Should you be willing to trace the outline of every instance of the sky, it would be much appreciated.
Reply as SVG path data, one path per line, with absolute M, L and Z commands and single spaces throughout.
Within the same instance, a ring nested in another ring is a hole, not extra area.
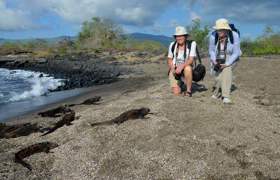
M 0 38 L 13 39 L 40 38 L 44 38 L 62 36 L 76 36 L 81 29 L 81 24 L 85 21 L 89 20 L 93 17 L 99 17 L 112 19 L 115 23 L 120 24 L 123 28 L 125 33 L 131 33 L 136 32 L 160 35 L 172 36 L 177 25 L 187 26 L 191 23 L 193 19 L 199 18 L 204 25 L 214 26 L 215 20 L 219 18 L 225 18 L 236 25 L 241 32 L 242 37 L 255 38 L 262 35 L 266 26 L 272 26 L 276 32 L 280 31 L 280 0 L 186 0 L 0 0 Z

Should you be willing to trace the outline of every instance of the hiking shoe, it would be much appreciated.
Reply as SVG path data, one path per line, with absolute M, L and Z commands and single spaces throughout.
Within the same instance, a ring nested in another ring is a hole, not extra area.
M 192 97 L 192 92 L 189 92 L 187 91 L 182 94 L 185 96 Z
M 210 97 L 213 99 L 214 99 L 218 100 L 220 97 L 214 94 Z
M 231 104 L 232 102 L 229 98 L 225 97 L 223 99 L 223 103 L 226 104 Z

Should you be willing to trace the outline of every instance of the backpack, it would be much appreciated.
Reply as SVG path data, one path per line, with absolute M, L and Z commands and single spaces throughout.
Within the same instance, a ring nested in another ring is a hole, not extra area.
M 236 28 L 234 24 L 229 24 L 229 25 L 232 30 L 232 31 L 236 32 L 239 36 L 240 38 L 240 33 L 239 29 Z
M 233 31 L 237 33 L 240 38 L 240 31 L 236 28 L 234 24 L 229 24 L 229 25 L 231 29 L 231 31 L 229 31 L 229 39 L 231 44 L 235 44 L 234 43 Z M 215 31 L 211 34 L 214 36 L 215 36 L 215 46 L 218 42 L 218 35 L 217 31 Z
M 205 67 L 202 63 L 200 55 L 197 46 L 196 49 L 197 59 L 196 57 L 194 61 L 193 76 L 193 81 L 197 82 L 203 80 L 205 76 L 206 72 L 206 68 Z M 186 49 L 188 48 L 190 52 L 191 48 L 191 46 L 193 41 L 191 40 L 187 40 L 186 43 L 184 53 L 184 59 L 186 59 Z M 174 53 L 175 47 L 177 43 L 176 41 L 175 41 L 171 48 L 171 51 L 173 54 L 174 57 Z M 200 64 L 197 64 L 196 60 L 198 59 L 199 63 Z

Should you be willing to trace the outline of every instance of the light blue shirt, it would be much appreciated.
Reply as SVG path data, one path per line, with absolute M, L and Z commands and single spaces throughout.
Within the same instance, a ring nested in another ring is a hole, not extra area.
M 225 64 L 228 66 L 232 65 L 241 55 L 240 44 L 240 39 L 238 33 L 237 33 L 234 31 L 232 31 L 233 35 L 234 43 L 232 44 L 229 39 L 227 46 L 227 52 L 226 50 L 227 56 L 228 56 Z M 215 37 L 212 32 L 210 35 L 209 42 L 209 52 L 210 58 L 213 63 L 216 63 L 216 56 L 218 49 L 217 50 L 217 45 L 215 45 Z

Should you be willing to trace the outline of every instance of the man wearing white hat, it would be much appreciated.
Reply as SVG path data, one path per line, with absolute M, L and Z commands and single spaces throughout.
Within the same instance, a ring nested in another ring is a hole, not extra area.
M 181 87 L 180 86 L 183 81 L 187 87 L 187 91 L 183 94 L 191 97 L 192 95 L 192 66 L 194 61 L 194 57 L 196 57 L 196 42 L 194 41 L 191 42 L 190 47 L 187 43 L 188 34 L 185 28 L 181 26 L 177 26 L 174 35 L 175 41 L 170 44 L 168 54 L 168 60 L 169 72 L 168 72 L 170 84 L 173 92 L 176 95 L 180 95 L 181 91 Z
M 240 39 L 238 33 L 234 31 L 232 31 L 229 25 L 228 20 L 224 19 L 218 19 L 214 27 L 213 27 L 215 31 L 211 33 L 209 41 L 209 50 L 210 58 L 215 74 L 216 81 L 212 98 L 217 99 L 222 98 L 225 104 L 231 103 L 230 93 L 232 84 L 232 68 L 235 64 L 239 58 L 241 54 L 240 45 Z

